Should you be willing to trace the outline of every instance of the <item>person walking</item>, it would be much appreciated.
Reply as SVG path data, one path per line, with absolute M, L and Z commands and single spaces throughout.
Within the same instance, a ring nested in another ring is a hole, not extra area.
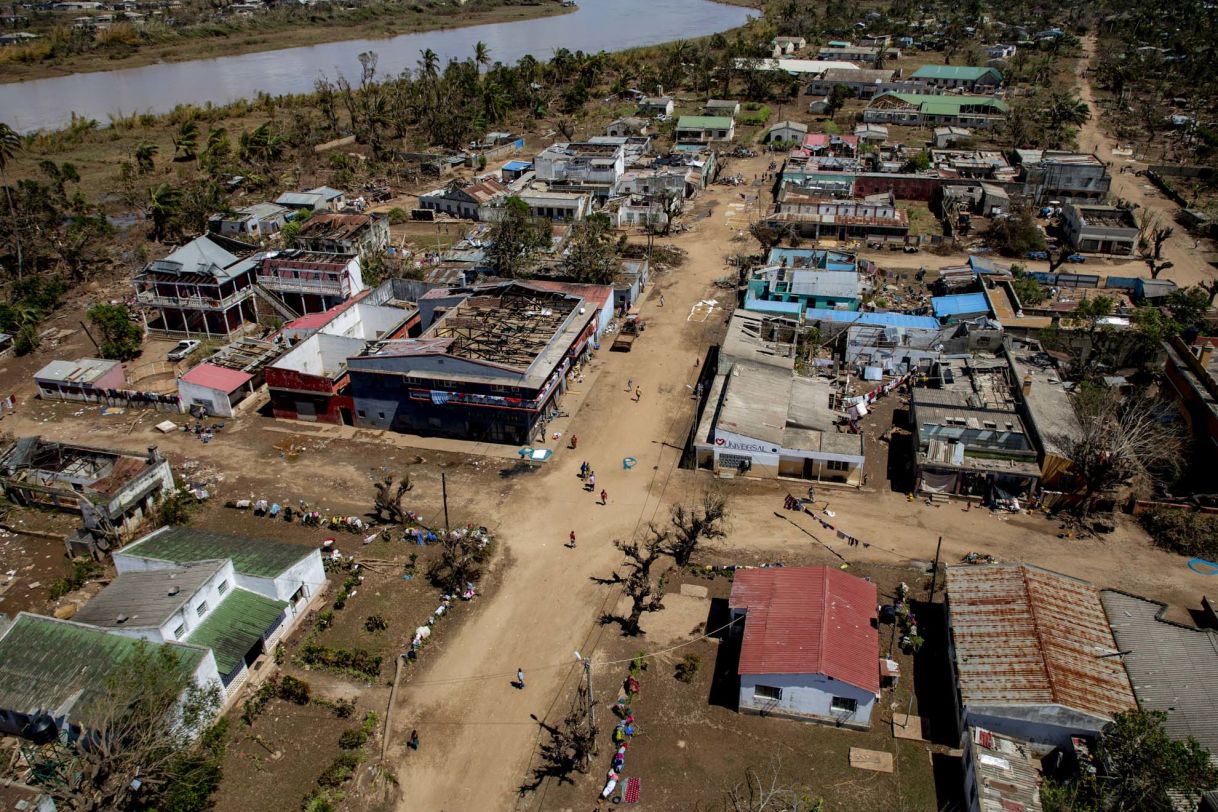
M 630 391 L 633 387 L 633 383 L 632 378 L 628 378 L 627 383 L 626 391 Z
M 591 472 L 589 476 L 589 492 L 595 492 L 596 482 L 595 473 Z
M 518 667 L 516 675 L 517 686 L 519 690 L 523 690 L 525 687 L 525 682 L 523 673 L 522 669 Z
M 662 292 L 659 296 L 659 307 L 663 307 L 664 305 L 665 300 L 664 295 Z
M 634 396 L 635 403 L 641 401 L 641 386 L 635 386 L 635 398 Z
M 574 530 L 571 530 L 569 536 L 569 542 L 564 546 L 574 549 L 576 546 L 576 534 Z
M 600 493 L 600 501 L 602 505 L 607 505 L 607 494 L 606 490 L 602 489 Z
M 407 744 L 410 749 L 417 751 L 419 748 L 419 738 L 417 730 L 412 730 Z

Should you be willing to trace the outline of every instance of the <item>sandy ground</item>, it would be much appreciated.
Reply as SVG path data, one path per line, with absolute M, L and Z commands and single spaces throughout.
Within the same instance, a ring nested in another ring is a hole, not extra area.
M 1173 225 L 1176 231 L 1163 246 L 1163 258 L 1174 263 L 1174 267 L 1165 270 L 1159 278 L 1175 281 L 1182 288 L 1218 277 L 1218 273 L 1213 264 L 1216 256 L 1212 240 L 1202 240 L 1199 247 L 1195 247 L 1193 237 L 1174 220 L 1179 207 L 1161 193 L 1145 178 L 1134 175 L 1132 169 L 1145 169 L 1147 165 L 1113 154 L 1114 140 L 1101 129 L 1101 111 L 1087 75 L 1096 46 L 1094 34 L 1083 39 L 1084 56 L 1080 63 L 1081 78 L 1078 88 L 1079 98 L 1091 108 L 1092 116 L 1081 128 L 1078 138 L 1079 148 L 1093 151 L 1103 160 L 1111 164 L 1112 181 L 1111 194 L 1155 211 L 1162 225 Z M 1145 263 L 1128 263 L 1130 275 L 1149 275 Z M 1122 166 L 1130 167 L 1130 172 L 1123 174 L 1119 171 Z

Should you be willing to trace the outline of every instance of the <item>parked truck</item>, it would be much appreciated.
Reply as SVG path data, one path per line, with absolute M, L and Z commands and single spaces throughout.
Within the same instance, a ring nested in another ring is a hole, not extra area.
M 626 315 L 619 332 L 611 346 L 611 351 L 629 352 L 636 338 L 645 328 L 643 321 L 637 312 L 632 310 Z

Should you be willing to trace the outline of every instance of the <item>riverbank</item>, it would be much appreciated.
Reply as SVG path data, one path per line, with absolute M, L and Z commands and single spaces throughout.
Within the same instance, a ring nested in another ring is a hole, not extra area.
M 0 53 L 0 57 L 9 57 L 0 66 L 0 85 L 86 73 L 109 71 L 153 65 L 248 54 L 352 40 L 385 39 L 402 35 L 463 28 L 472 26 L 518 22 L 572 13 L 577 7 L 564 7 L 558 2 L 547 1 L 529 5 L 507 5 L 448 13 L 437 11 L 405 12 L 399 3 L 382 3 L 372 11 L 367 7 L 350 10 L 350 14 L 292 27 L 254 28 L 220 36 L 183 37 L 131 48 L 123 55 L 101 51 L 73 55 L 54 61 L 21 62 L 12 58 L 19 48 L 35 48 L 40 46 L 17 46 Z M 715 0 L 735 5 L 749 5 L 735 0 Z

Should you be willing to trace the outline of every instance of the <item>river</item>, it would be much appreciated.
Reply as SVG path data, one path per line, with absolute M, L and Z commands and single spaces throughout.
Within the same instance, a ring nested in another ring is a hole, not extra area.
M 574 13 L 509 23 L 482 25 L 404 35 L 386 39 L 363 39 L 111 71 L 86 73 L 0 85 L 0 119 L 21 132 L 57 129 L 68 124 L 73 113 L 107 124 L 111 113 L 165 112 L 182 103 L 226 103 L 262 92 L 277 95 L 310 92 L 318 75 L 359 77 L 358 53 L 371 50 L 379 54 L 378 73 L 384 77 L 417 66 L 421 50 L 429 48 L 438 54 L 442 66 L 451 56 L 462 60 L 472 55 L 476 41 L 486 42 L 493 60 L 511 63 L 528 54 L 545 61 L 559 48 L 589 52 L 610 51 L 704 36 L 741 25 L 750 17 L 750 9 L 704 0 L 584 0 Z

